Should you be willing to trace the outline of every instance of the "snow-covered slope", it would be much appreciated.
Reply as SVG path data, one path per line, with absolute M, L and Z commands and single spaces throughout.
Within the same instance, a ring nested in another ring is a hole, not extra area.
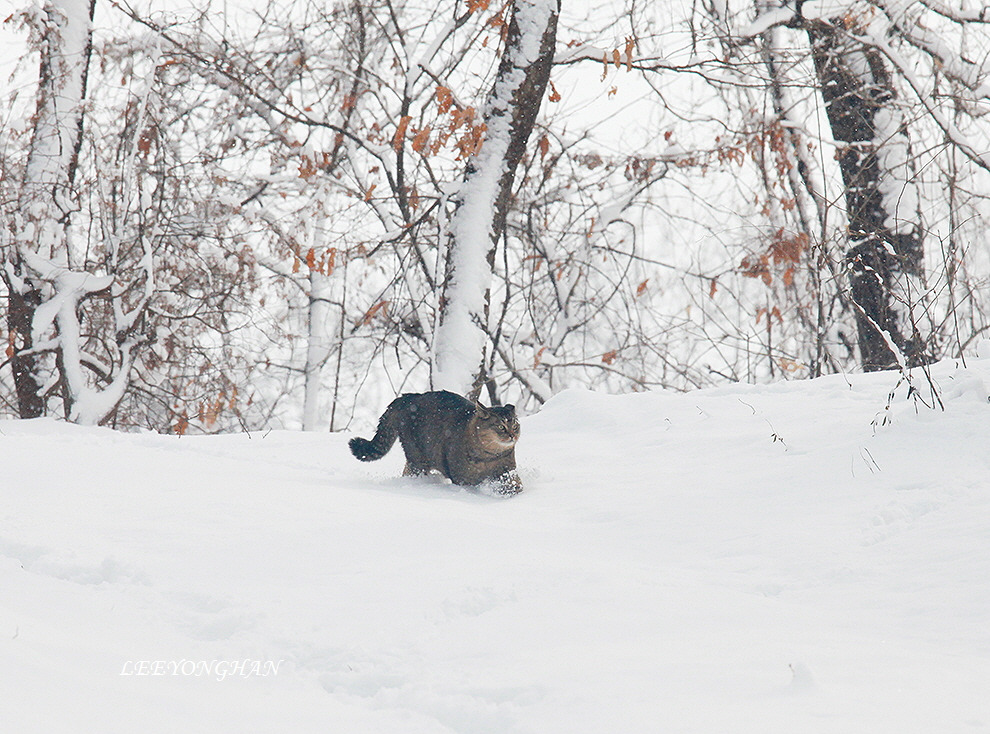
M 915 406 L 902 385 L 886 410 L 897 375 L 883 374 L 677 394 L 607 395 L 564 392 L 524 421 L 519 456 L 526 492 L 506 501 L 460 491 L 438 481 L 403 479 L 398 448 L 380 464 L 362 465 L 347 454 L 346 436 L 279 433 L 196 438 L 129 435 L 44 421 L 0 423 L 0 726 L 2 732 L 499 732 L 918 733 L 987 731 L 990 722 L 990 360 L 934 368 L 945 411 Z

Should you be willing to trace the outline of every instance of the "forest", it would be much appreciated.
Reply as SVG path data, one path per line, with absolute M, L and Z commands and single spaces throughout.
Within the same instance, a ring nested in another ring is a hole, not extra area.
M 898 370 L 918 401 L 941 403 L 927 366 L 948 357 L 966 360 L 990 326 L 990 254 L 985 242 L 990 190 L 990 9 L 964 0 L 684 0 L 668 3 L 499 0 L 258 0 L 235 8 L 208 0 L 161 3 L 126 0 L 21 0 L 0 26 L 0 261 L 1 415 L 179 434 L 288 429 L 337 431 L 374 418 L 396 393 L 444 388 L 530 413 L 570 386 L 615 393 L 814 378 L 825 374 Z

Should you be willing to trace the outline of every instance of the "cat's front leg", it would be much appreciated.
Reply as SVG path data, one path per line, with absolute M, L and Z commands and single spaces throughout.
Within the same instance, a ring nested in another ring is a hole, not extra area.
M 407 461 L 403 472 L 403 476 L 419 477 L 428 475 L 431 471 L 427 468 L 425 468 L 414 466 Z
M 521 480 L 516 470 L 512 469 L 490 479 L 483 483 L 489 490 L 492 495 L 499 496 L 511 496 L 520 493 L 523 489 Z

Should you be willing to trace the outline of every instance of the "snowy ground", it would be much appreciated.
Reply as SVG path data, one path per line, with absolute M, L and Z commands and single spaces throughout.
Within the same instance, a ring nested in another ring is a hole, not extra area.
M 285 433 L 195 438 L 120 434 L 45 421 L 0 423 L 0 724 L 2 732 L 281 732 L 780 733 L 979 732 L 990 728 L 990 360 L 975 360 L 967 368 L 945 363 L 933 370 L 946 411 L 917 410 L 902 387 L 885 411 L 896 374 L 841 377 L 763 387 L 737 386 L 688 394 L 604 395 L 567 391 L 524 422 L 519 454 L 526 492 L 506 501 L 476 495 L 433 481 L 402 479 L 399 450 L 379 464 L 361 465 L 346 453 L 346 436 Z

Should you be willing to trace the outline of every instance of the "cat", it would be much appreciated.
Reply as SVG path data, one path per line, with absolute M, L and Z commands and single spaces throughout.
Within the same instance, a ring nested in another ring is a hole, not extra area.
M 405 475 L 422 475 L 437 471 L 457 485 L 475 487 L 483 485 L 496 495 L 515 495 L 523 489 L 517 472 L 514 449 L 520 434 L 520 426 L 513 405 L 487 408 L 449 391 L 428 392 L 404 394 L 393 400 L 380 418 L 375 436 L 370 440 L 354 437 L 349 442 L 350 451 L 361 461 L 375 461 L 386 455 L 398 437 L 406 458 Z

